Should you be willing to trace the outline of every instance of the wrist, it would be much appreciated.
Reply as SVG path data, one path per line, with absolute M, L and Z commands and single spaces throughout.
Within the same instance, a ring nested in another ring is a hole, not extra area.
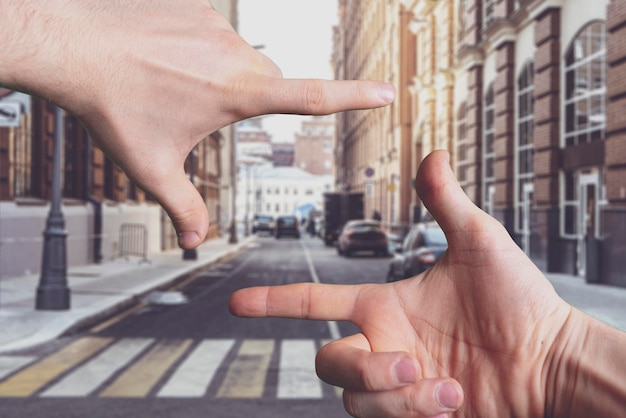
M 558 341 L 554 344 L 549 365 L 546 386 L 546 416 L 561 417 L 619 416 L 626 410 L 626 388 L 623 383 L 626 379 L 626 358 L 624 354 L 626 345 L 626 333 L 605 324 L 573 308 L 570 316 L 560 333 Z

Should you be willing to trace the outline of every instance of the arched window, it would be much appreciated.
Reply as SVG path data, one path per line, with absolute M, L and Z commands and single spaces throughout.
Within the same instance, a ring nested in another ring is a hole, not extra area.
M 530 208 L 532 201 L 534 169 L 533 167 L 534 149 L 534 67 L 533 62 L 528 62 L 523 68 L 517 80 L 517 132 L 515 144 L 516 168 L 515 230 L 522 235 L 522 242 L 524 249 L 528 250 Z
M 483 171 L 482 175 L 483 179 L 483 210 L 490 214 L 493 214 L 493 199 L 495 191 L 495 175 L 494 171 L 495 153 L 494 145 L 495 139 L 495 117 L 494 94 L 493 84 L 491 84 L 487 90 L 485 95 L 484 110 L 483 154 L 482 162 L 483 164 Z
M 606 31 L 604 22 L 593 22 L 585 27 L 574 40 L 566 55 L 565 62 L 565 146 L 574 146 L 579 144 L 603 140 L 605 136 L 606 106 Z

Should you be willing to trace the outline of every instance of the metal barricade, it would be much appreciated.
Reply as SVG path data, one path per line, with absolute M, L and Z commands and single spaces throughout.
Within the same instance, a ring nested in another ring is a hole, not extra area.
M 120 226 L 119 241 L 119 251 L 118 256 L 127 260 L 132 256 L 136 256 L 141 257 L 140 263 L 150 263 L 150 261 L 147 257 L 148 235 L 147 229 L 144 224 L 132 223 L 124 223 Z

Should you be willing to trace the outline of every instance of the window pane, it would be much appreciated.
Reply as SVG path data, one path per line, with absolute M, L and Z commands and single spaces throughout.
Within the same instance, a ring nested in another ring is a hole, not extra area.
M 577 235 L 577 207 L 572 205 L 564 207 L 564 232 L 569 235 Z

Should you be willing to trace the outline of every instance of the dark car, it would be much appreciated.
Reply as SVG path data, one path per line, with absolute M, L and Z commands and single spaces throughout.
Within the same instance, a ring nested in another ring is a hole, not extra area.
M 274 231 L 274 219 L 271 215 L 266 215 L 258 214 L 254 216 L 252 226 L 252 233 L 265 232 L 272 234 Z
M 379 256 L 388 256 L 388 240 L 387 235 L 380 222 L 373 220 L 353 220 L 347 222 L 342 229 L 337 240 L 337 250 L 338 254 L 348 256 L 356 252 L 365 251 L 370 251 Z
M 275 238 L 278 239 L 284 236 L 289 236 L 294 237 L 299 239 L 300 237 L 299 223 L 297 217 L 289 215 L 290 216 L 281 216 L 277 217 L 275 224 Z
M 421 273 L 433 266 L 445 252 L 448 246 L 444 232 L 436 222 L 415 224 L 408 233 L 401 248 L 396 253 L 390 263 L 386 281 L 391 282 L 408 278 Z

